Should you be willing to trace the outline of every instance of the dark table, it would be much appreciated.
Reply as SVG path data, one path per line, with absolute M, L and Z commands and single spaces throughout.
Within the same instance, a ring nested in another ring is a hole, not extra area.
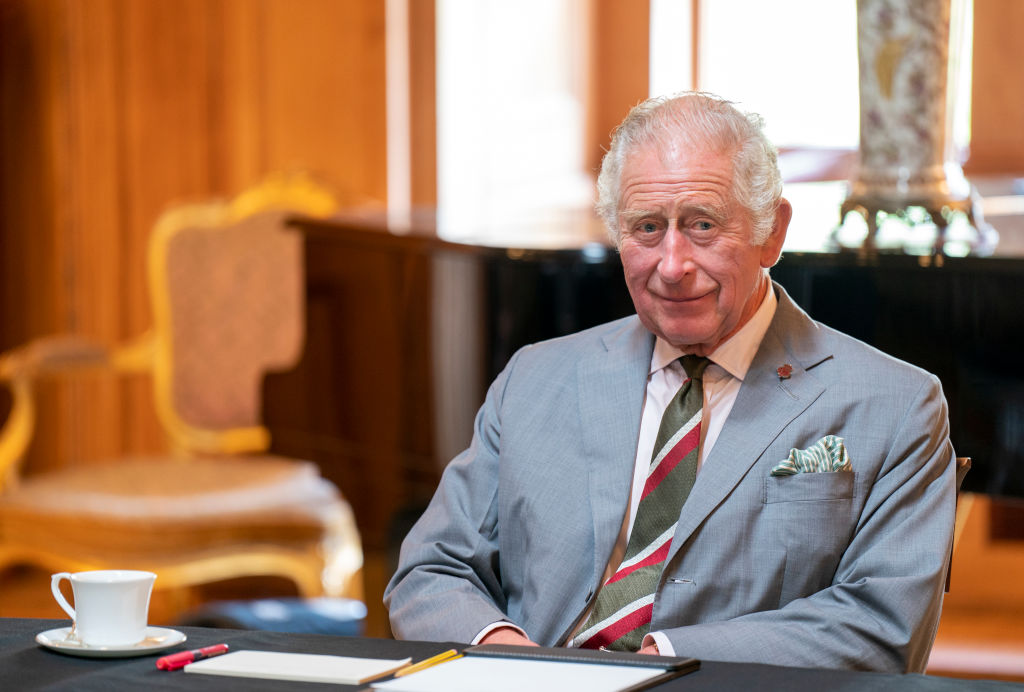
M 20 692 L 24 690 L 63 690 L 115 692 L 119 690 L 307 690 L 328 690 L 322 683 L 302 683 L 186 674 L 182 671 L 167 672 L 156 670 L 155 661 L 163 653 L 133 658 L 81 658 L 53 652 L 35 643 L 35 635 L 42 631 L 66 625 L 68 621 L 54 620 L 0 618 L 0 689 Z M 962 680 L 915 675 L 897 675 L 788 668 L 762 665 L 704 662 L 700 670 L 657 687 L 666 692 L 674 690 L 869 690 L 939 692 L 949 690 L 1024 690 L 1024 685 L 994 681 Z M 234 650 L 260 650 L 386 658 L 411 657 L 418 660 L 462 645 L 450 643 L 401 641 L 259 631 L 182 627 L 189 640 L 171 652 L 226 642 Z M 356 690 L 351 686 L 334 686 L 330 689 Z

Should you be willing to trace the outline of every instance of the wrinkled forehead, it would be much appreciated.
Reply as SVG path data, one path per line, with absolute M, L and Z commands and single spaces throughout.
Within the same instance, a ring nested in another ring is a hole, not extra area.
M 704 142 L 685 141 L 677 138 L 663 139 L 653 138 L 645 142 L 637 142 L 624 158 L 620 179 L 624 185 L 629 178 L 651 174 L 681 172 L 689 172 L 699 177 L 711 173 L 714 178 L 731 182 L 735 171 L 734 152 L 728 147 L 710 145 Z
M 699 132 L 677 125 L 667 125 L 653 128 L 640 134 L 626 153 L 625 162 L 635 157 L 642 157 L 655 152 L 664 166 L 668 167 L 685 158 L 697 157 L 710 159 L 724 156 L 731 160 L 739 148 L 739 143 L 730 140 L 725 134 L 710 132 Z

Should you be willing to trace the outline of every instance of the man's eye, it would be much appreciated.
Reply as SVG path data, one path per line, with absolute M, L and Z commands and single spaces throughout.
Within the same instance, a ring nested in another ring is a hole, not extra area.
M 647 234 L 656 232 L 658 230 L 658 226 L 652 222 L 644 222 L 639 225 L 638 230 L 643 233 Z
M 713 226 L 712 222 L 708 221 L 702 221 L 695 222 L 695 229 L 702 231 L 708 231 L 712 230 L 714 226 Z

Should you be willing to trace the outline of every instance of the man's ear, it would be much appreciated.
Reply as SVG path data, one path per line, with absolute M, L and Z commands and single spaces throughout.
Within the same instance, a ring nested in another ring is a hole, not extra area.
M 792 205 L 784 198 L 780 198 L 775 213 L 772 230 L 762 246 L 761 257 L 761 267 L 769 268 L 775 265 L 779 258 L 784 244 L 788 227 L 792 217 Z

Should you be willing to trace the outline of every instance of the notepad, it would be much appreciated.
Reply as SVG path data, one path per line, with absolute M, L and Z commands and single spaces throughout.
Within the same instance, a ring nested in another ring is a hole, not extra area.
M 226 676 L 296 681 L 335 683 L 355 685 L 365 683 L 389 675 L 410 662 L 410 657 L 400 660 L 359 658 L 328 655 L 242 650 L 185 665 L 184 672 Z
M 386 681 L 373 683 L 371 688 L 385 692 L 480 692 L 482 681 L 486 681 L 487 692 L 564 692 L 568 690 L 586 690 L 590 692 L 615 692 L 634 688 L 665 674 L 666 669 L 619 665 L 609 665 L 521 659 L 511 659 L 481 656 L 467 656 L 446 663 L 442 663 L 417 673 Z

